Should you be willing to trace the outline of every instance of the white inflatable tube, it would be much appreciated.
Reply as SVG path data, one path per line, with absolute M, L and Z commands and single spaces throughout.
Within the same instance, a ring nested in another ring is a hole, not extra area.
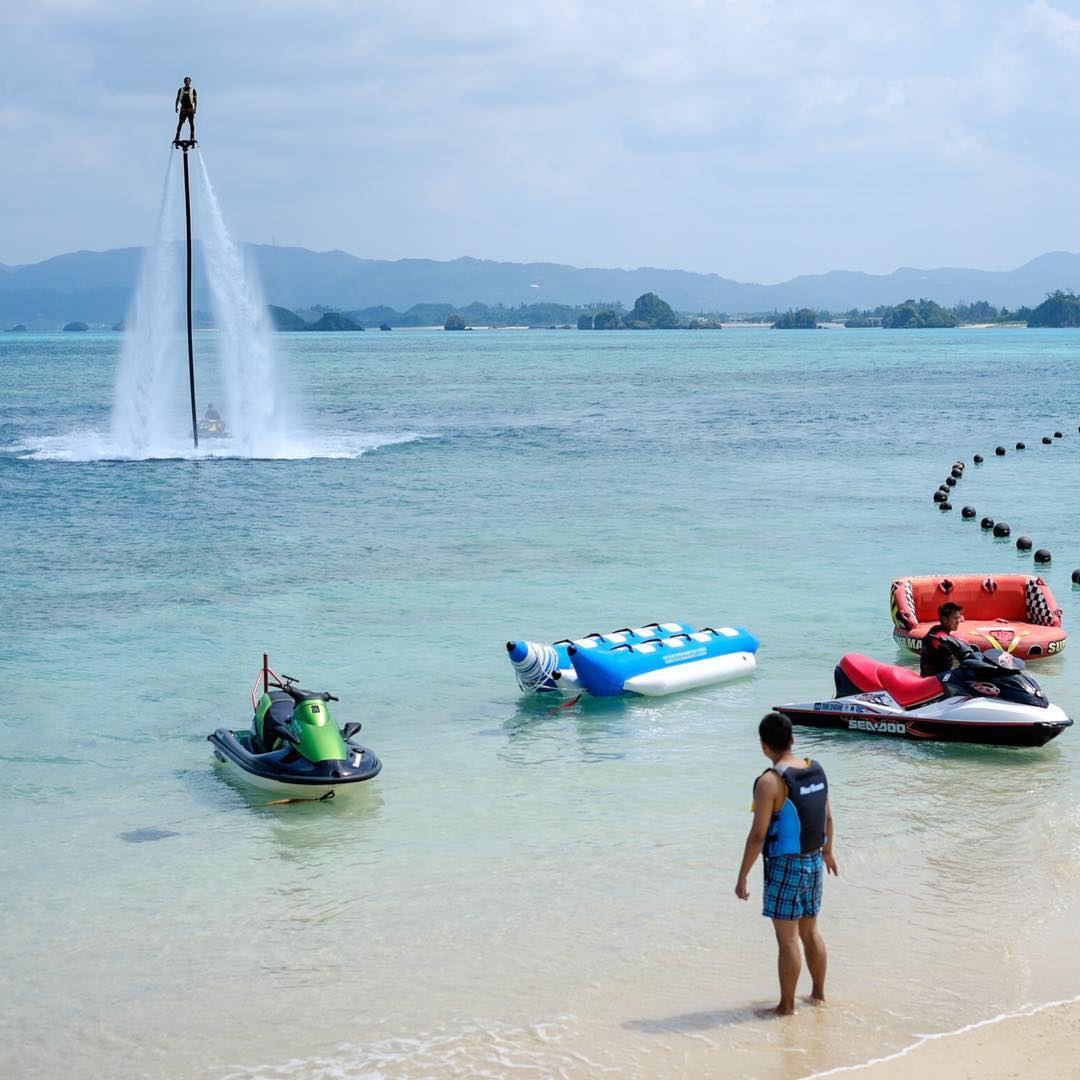
M 661 696 L 681 691 L 703 687 L 748 675 L 756 668 L 755 655 L 746 651 L 703 659 L 684 665 L 667 667 L 634 676 L 624 682 L 624 690 L 647 696 Z

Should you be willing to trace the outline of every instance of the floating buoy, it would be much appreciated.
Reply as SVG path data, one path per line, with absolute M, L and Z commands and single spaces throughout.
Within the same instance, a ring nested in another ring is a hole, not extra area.
M 947 495 L 951 492 L 947 485 L 941 484 L 937 490 L 946 494 Z
M 973 456 L 973 462 L 976 464 L 981 464 L 984 460 L 982 456 L 978 454 Z M 1080 430 L 1080 428 L 1077 429 Z
M 1007 453 L 1003 446 L 997 446 L 995 449 L 995 454 L 998 456 L 1003 456 Z
M 1016 450 L 1022 450 L 1026 449 L 1026 444 L 1021 441 L 1016 443 Z
M 1051 554 L 1049 550 L 1045 549 L 1038 549 L 1034 555 L 1034 561 L 1043 564 L 1051 562 Z
M 1059 438 L 1057 439 L 1063 438 L 1063 433 L 1060 431 L 1055 431 L 1054 434 L 1054 438 Z
M 951 511 L 953 505 L 947 500 L 939 503 L 939 509 L 942 511 Z
M 946 478 L 945 483 L 949 488 L 955 487 L 957 482 L 956 477 L 951 476 Z
M 963 471 L 965 467 L 965 463 L 961 460 L 958 460 L 954 462 L 952 467 L 961 471 Z
M 1009 536 L 1011 531 L 1009 525 L 1003 522 L 998 522 L 993 527 L 993 536 L 1000 538 L 1004 538 Z
M 1030 550 L 1033 546 L 1031 538 L 1027 536 L 1020 536 L 1016 541 L 1016 546 L 1018 550 L 1025 551 Z
M 1045 445 L 1049 445 L 1052 443 L 1052 439 L 1045 435 L 1042 439 L 1042 443 Z
M 1080 585 L 1080 569 L 1075 569 L 1072 573 L 1072 583 Z
M 954 467 L 951 472 L 951 477 L 958 480 L 958 479 L 962 478 L 962 470 Z
M 969 505 L 962 508 L 962 517 L 969 519 L 976 517 L 976 509 Z
M 980 524 L 982 529 L 988 530 L 994 527 L 995 523 L 994 519 L 986 515 L 982 520 Z
M 947 501 L 948 497 L 947 493 L 941 490 L 939 490 L 934 492 L 933 501 L 937 503 L 941 503 Z

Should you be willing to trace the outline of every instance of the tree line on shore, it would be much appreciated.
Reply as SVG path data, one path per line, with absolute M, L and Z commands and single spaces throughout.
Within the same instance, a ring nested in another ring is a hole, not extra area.
M 984 300 L 945 307 L 927 298 L 909 299 L 897 305 L 842 311 L 802 308 L 795 310 L 733 315 L 724 311 L 704 314 L 678 313 L 655 293 L 643 293 L 628 312 L 618 300 L 577 306 L 548 303 L 523 304 L 513 307 L 475 302 L 459 309 L 450 304 L 418 304 L 403 312 L 384 306 L 342 312 L 320 305 L 296 311 L 270 304 L 267 310 L 273 327 L 278 330 L 340 332 L 442 325 L 446 330 L 464 330 L 474 326 L 568 328 L 587 330 L 658 329 L 719 329 L 724 322 L 735 321 L 768 325 L 778 329 L 815 329 L 823 323 L 840 323 L 849 328 L 875 327 L 905 329 L 947 328 L 965 324 L 1025 324 L 1029 327 L 1080 327 L 1080 297 L 1071 291 L 1056 290 L 1035 308 L 1023 306 L 1013 310 L 997 307 Z M 195 325 L 199 328 L 213 327 L 213 320 L 205 312 L 196 312 Z M 73 322 L 62 327 L 67 332 L 91 329 L 85 322 Z M 16 324 L 9 331 L 27 331 L 26 324 Z M 123 330 L 123 322 L 112 329 Z
M 814 329 L 824 322 L 842 322 L 846 328 L 880 327 L 890 329 L 918 329 L 947 328 L 967 324 L 1025 324 L 1029 327 L 1080 327 L 1080 298 L 1070 291 L 1056 290 L 1035 308 L 1023 306 L 1011 311 L 1004 307 L 998 308 L 984 300 L 959 304 L 946 308 L 927 298 L 910 299 L 893 306 L 881 305 L 873 309 L 833 312 L 804 308 L 783 313 L 751 317 L 750 321 L 771 322 L 776 329 Z
M 813 329 L 827 322 L 843 324 L 847 328 L 927 329 L 956 327 L 965 324 L 1025 324 L 1031 327 L 1080 327 L 1080 297 L 1069 291 L 1057 290 L 1036 307 L 999 308 L 984 300 L 944 307 L 927 298 L 909 299 L 897 305 L 839 311 L 805 308 L 787 311 L 733 315 L 729 313 L 688 314 L 675 312 L 668 303 L 652 292 L 639 296 L 630 312 L 618 301 L 591 304 L 583 307 L 550 303 L 522 304 L 514 308 L 477 302 L 458 309 L 449 304 L 419 304 L 402 313 L 384 306 L 341 313 L 317 305 L 298 314 L 279 308 L 270 308 L 278 330 L 337 330 L 442 325 L 445 330 L 465 330 L 473 326 L 577 327 L 582 330 L 652 329 L 719 329 L 723 322 L 736 321 L 771 325 L 778 329 Z

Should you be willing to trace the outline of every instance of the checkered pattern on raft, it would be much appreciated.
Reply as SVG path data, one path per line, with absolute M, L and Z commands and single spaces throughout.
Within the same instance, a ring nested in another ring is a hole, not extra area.
M 1028 578 L 1025 584 L 1025 596 L 1027 616 L 1027 621 L 1032 624 L 1048 626 L 1053 624 L 1053 616 L 1046 599 L 1045 594 L 1037 580 L 1033 578 Z
M 918 620 L 914 599 L 912 582 L 909 579 L 904 581 L 904 594 L 910 621 L 910 625 L 915 625 Z

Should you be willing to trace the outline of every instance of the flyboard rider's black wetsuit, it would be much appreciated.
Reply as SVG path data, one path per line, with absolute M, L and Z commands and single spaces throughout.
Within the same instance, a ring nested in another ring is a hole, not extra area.
M 941 675 L 952 669 L 954 659 L 958 660 L 962 658 L 964 651 L 963 646 L 939 623 L 932 626 L 923 640 L 920 656 L 920 674 L 925 677 Z
M 191 140 L 195 139 L 194 119 L 197 108 L 197 92 L 194 87 L 189 84 L 190 80 L 185 79 L 185 84 L 181 86 L 177 92 L 175 108 L 179 115 L 179 119 L 174 142 L 179 141 L 182 127 L 186 119 L 189 125 L 189 136 Z

